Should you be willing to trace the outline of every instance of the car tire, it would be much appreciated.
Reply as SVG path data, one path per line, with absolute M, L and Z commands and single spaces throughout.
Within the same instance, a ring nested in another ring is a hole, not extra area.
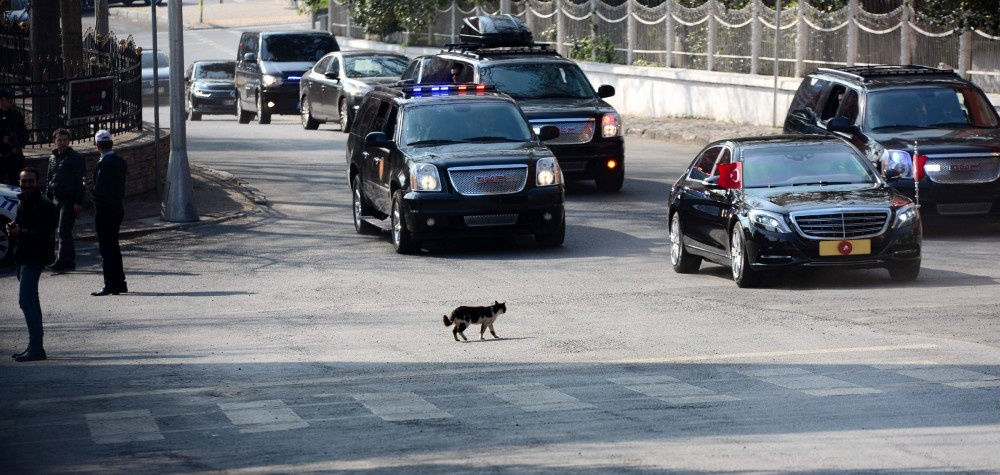
M 202 118 L 202 113 L 192 112 L 190 114 L 190 120 L 193 121 L 200 121 Z
M 749 258 L 744 232 L 741 226 L 737 224 L 732 230 L 730 237 L 730 249 L 729 249 L 733 279 L 737 286 L 741 288 L 752 288 L 757 287 L 760 283 L 760 274 L 751 268 Z
M 669 235 L 671 243 L 670 259 L 674 272 L 684 274 L 694 273 L 698 271 L 703 259 L 699 256 L 695 256 L 687 252 L 683 242 L 683 232 L 681 227 L 679 213 L 675 212 L 670 219 L 670 224 Z
M 915 281 L 918 277 L 920 272 L 921 262 L 919 259 L 913 262 L 908 262 L 901 264 L 897 264 L 889 267 L 888 271 L 892 280 L 898 282 L 908 282 Z
M 349 109 L 347 106 L 347 101 L 342 99 L 339 101 L 338 110 L 339 118 L 341 130 L 344 134 L 349 132 L 350 122 Z
M 603 192 L 617 192 L 622 188 L 624 181 L 624 170 L 621 166 L 616 172 L 602 174 L 595 178 L 595 184 L 598 189 Z
M 10 262 L 13 256 L 13 247 L 12 242 L 6 231 L 6 225 L 11 221 L 4 217 L 0 217 L 0 265 L 4 265 Z
M 249 124 L 254 114 L 248 112 L 243 109 L 242 103 L 242 99 L 237 95 L 236 102 L 236 114 L 238 119 L 238 123 L 243 124 Z
M 302 127 L 306 130 L 317 130 L 320 123 L 311 116 L 311 109 L 308 97 L 304 95 L 301 99 L 301 107 L 300 111 Z
M 536 233 L 535 237 L 536 242 L 540 247 L 549 248 L 561 247 L 564 242 L 565 234 L 565 215 L 564 215 L 557 230 L 549 233 Z
M 259 92 L 256 99 L 257 114 L 257 122 L 262 125 L 266 125 L 271 123 L 271 114 L 264 112 L 263 107 L 263 101 Z
M 361 178 L 356 174 L 352 179 L 351 183 L 352 187 L 353 205 L 353 217 L 355 229 L 358 234 L 369 235 L 373 235 L 379 232 L 378 228 L 362 219 L 363 216 L 370 216 L 372 212 L 371 208 L 365 203 L 361 186 Z
M 391 207 L 391 236 L 394 247 L 397 253 L 402 254 L 411 254 L 415 252 L 419 249 L 417 242 L 413 240 L 411 235 L 406 226 L 405 216 L 402 209 L 403 193 L 400 189 L 393 193 Z

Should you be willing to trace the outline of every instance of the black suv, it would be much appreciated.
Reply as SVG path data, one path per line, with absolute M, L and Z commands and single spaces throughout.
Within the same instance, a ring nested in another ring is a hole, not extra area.
M 544 125 L 554 125 L 560 129 L 559 137 L 545 143 L 556 156 L 568 180 L 595 180 L 597 188 L 604 191 L 619 191 L 624 181 L 624 148 L 621 119 L 616 110 L 603 99 L 614 95 L 615 91 L 611 85 L 601 85 L 596 92 L 578 65 L 542 44 L 533 44 L 530 33 L 521 21 L 510 15 L 467 17 L 462 28 L 462 44 L 446 45 L 440 53 L 414 58 L 400 79 L 406 84 L 429 84 L 453 82 L 475 82 L 489 84 L 515 99 L 536 132 Z
M 558 137 L 558 128 L 545 125 L 536 136 L 513 99 L 484 85 L 462 84 L 437 86 L 377 87 L 366 95 L 351 127 L 347 147 L 348 179 L 352 189 L 354 226 L 359 234 L 373 234 L 380 228 L 389 227 L 396 252 L 405 253 L 417 252 L 422 241 L 451 237 L 496 236 L 503 234 L 533 234 L 539 245 L 557 247 L 563 243 L 565 231 L 564 188 L 559 162 L 540 141 Z
M 853 67 L 831 69 L 821 68 L 805 77 L 794 98 L 784 124 L 784 133 L 836 134 L 846 138 L 880 168 L 893 187 L 922 203 L 922 211 L 940 214 L 1000 214 L 1000 117 L 983 92 L 973 84 L 949 70 L 910 65 Z
M 321 31 L 278 31 L 270 32 L 248 31 L 242 33 L 238 48 L 235 71 L 236 99 L 236 113 L 239 123 L 245 124 L 255 117 L 260 124 L 270 124 L 272 114 L 299 115 L 299 83 L 303 74 L 328 53 L 339 50 L 339 46 L 332 33 Z

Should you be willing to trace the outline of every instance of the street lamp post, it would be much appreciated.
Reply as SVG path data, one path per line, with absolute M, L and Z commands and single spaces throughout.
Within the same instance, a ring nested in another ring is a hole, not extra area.
M 198 220 L 198 215 L 192 200 L 192 186 L 186 146 L 186 126 L 184 114 L 183 82 L 184 66 L 183 53 L 182 2 L 170 1 L 168 5 L 170 48 L 170 73 L 169 90 L 170 112 L 170 151 L 164 196 L 161 206 L 161 220 L 173 222 L 190 222 Z

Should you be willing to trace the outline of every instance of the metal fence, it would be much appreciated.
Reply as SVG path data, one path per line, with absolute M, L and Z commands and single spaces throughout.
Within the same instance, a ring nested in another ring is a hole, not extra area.
M 131 36 L 120 41 L 112 34 L 105 38 L 88 29 L 83 38 L 83 57 L 65 61 L 60 57 L 32 57 L 29 33 L 26 24 L 0 20 L 0 84 L 13 87 L 16 93 L 15 105 L 25 117 L 29 133 L 28 148 L 48 146 L 51 142 L 51 135 L 58 128 L 64 127 L 70 130 L 74 142 L 91 139 L 95 130 L 106 129 L 115 134 L 140 130 L 142 126 L 141 79 L 141 49 L 136 46 Z M 69 90 L 71 81 L 109 77 L 114 78 L 111 114 L 73 119 L 68 117 Z
M 920 64 L 953 68 L 988 92 L 1000 93 L 1000 37 L 981 31 L 936 27 L 906 0 L 882 0 L 880 13 L 865 12 L 857 0 L 849 0 L 847 6 L 833 12 L 821 10 L 808 0 L 777 2 L 791 4 L 790 8 L 777 9 L 756 0 L 739 9 L 727 9 L 716 0 L 707 0 L 698 7 L 685 7 L 677 0 L 489 0 L 477 3 L 466 1 L 453 1 L 440 9 L 437 20 L 426 32 L 405 32 L 388 40 L 402 43 L 433 46 L 456 42 L 463 17 L 484 14 L 511 13 L 526 23 L 538 41 L 553 44 L 564 54 L 588 61 L 599 58 L 600 45 L 609 45 L 611 63 L 769 75 L 776 73 L 788 77 L 801 77 L 813 68 L 879 64 Z M 365 38 L 363 28 L 351 23 L 348 0 L 331 0 L 329 29 L 337 35 Z M 591 48 L 579 47 L 588 42 Z

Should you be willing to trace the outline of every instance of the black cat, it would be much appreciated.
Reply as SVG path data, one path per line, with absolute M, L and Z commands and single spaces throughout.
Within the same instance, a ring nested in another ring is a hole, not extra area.
M 495 338 L 499 338 L 494 330 L 493 325 L 498 316 L 506 312 L 506 304 L 495 301 L 493 305 L 476 307 L 466 306 L 459 306 L 451 313 L 451 317 L 444 315 L 443 319 L 445 326 L 454 325 L 453 334 L 456 341 L 459 341 L 458 336 L 461 335 L 463 339 L 467 341 L 467 339 L 463 332 L 468 327 L 475 324 L 481 324 L 481 340 L 484 339 L 484 332 L 488 329 Z

